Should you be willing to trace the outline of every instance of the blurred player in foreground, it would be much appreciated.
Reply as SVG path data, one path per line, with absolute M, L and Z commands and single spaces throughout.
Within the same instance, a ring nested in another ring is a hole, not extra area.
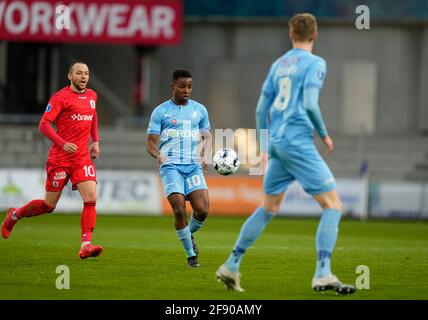
M 217 279 L 224 282 L 228 289 L 241 291 L 239 267 L 244 253 L 261 234 L 267 224 L 278 211 L 286 190 L 291 183 L 296 180 L 302 185 L 305 191 L 313 196 L 323 209 L 316 236 L 316 246 L 317 254 L 316 269 L 312 282 L 312 288 L 316 291 L 333 290 L 340 294 L 349 294 L 355 291 L 354 287 L 343 283 L 331 272 L 330 261 L 337 238 L 342 205 L 337 192 L 335 180 L 329 168 L 319 154 L 313 140 L 314 127 L 326 146 L 328 154 L 333 151 L 333 142 L 326 130 L 318 104 L 318 98 L 326 73 L 326 62 L 321 58 L 311 53 L 317 36 L 317 25 L 315 17 L 310 14 L 297 14 L 289 21 L 290 37 L 293 48 L 274 62 L 263 85 L 256 111 L 257 129 L 269 129 L 269 143 L 267 147 L 261 140 L 261 153 L 260 174 L 264 174 L 267 164 L 267 169 L 264 179 L 264 201 L 246 221 L 242 227 L 233 251 L 227 260 L 216 272 Z
M 61 196 L 62 191 L 70 178 L 73 190 L 78 190 L 83 201 L 83 211 L 81 217 L 82 244 L 78 255 L 83 259 L 100 255 L 104 249 L 100 246 L 91 245 L 92 236 L 96 221 L 96 170 L 92 159 L 97 159 L 100 153 L 98 134 L 98 125 L 96 108 L 97 94 L 92 90 L 86 88 L 89 78 L 89 71 L 87 65 L 81 62 L 71 64 L 68 75 L 70 85 L 55 93 L 51 98 L 39 125 L 40 132 L 53 142 L 49 152 L 46 168 L 47 176 L 45 187 L 46 193 L 45 199 L 33 200 L 20 208 L 10 208 L 2 225 L 2 237 L 7 239 L 16 223 L 24 217 L 32 217 L 53 212 Z M 91 134 L 92 142 L 88 150 L 89 135 Z M 57 132 L 53 129 L 52 124 L 56 124 Z
M 199 267 L 198 256 L 198 249 L 194 239 L 193 234 L 203 226 L 208 214 L 209 202 L 208 191 L 204 176 L 204 170 L 207 171 L 211 149 L 211 138 L 209 117 L 205 106 L 195 101 L 190 99 L 193 82 L 191 74 L 186 70 L 174 70 L 172 80 L 172 98 L 164 102 L 153 110 L 147 132 L 148 136 L 147 145 L 147 152 L 156 159 L 160 167 L 160 175 L 165 193 L 173 211 L 175 219 L 175 227 L 177 235 L 183 246 L 187 256 L 187 263 L 189 267 Z M 190 201 L 193 211 L 188 224 L 186 209 L 186 200 Z M 201 138 L 203 143 L 201 148 Z

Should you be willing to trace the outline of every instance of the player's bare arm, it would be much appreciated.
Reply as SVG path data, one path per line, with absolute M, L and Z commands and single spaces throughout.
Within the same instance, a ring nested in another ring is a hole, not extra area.
M 63 147 L 63 149 L 67 152 L 71 153 L 75 153 L 77 150 L 77 145 L 73 144 L 75 143 L 70 143 L 66 142 Z
M 262 176 L 264 175 L 268 164 L 268 153 L 266 152 L 260 152 L 260 164 L 258 170 L 259 170 L 258 174 Z
M 327 137 L 322 138 L 322 141 L 326 147 L 326 153 L 329 154 L 334 151 L 334 146 L 333 141 L 330 136 L 325 136 Z
M 201 131 L 202 144 L 201 157 L 201 161 L 204 171 L 204 173 L 208 173 L 208 169 L 210 161 L 209 157 L 211 153 L 212 147 L 212 136 L 211 132 L 207 130 L 202 130 L 204 131 Z
M 146 149 L 149 154 L 154 158 L 157 160 L 158 164 L 159 165 L 163 164 L 166 160 L 164 155 L 159 152 L 158 145 L 159 135 L 151 134 L 149 134 L 148 137 L 146 145 Z
M 90 146 L 90 151 L 91 159 L 96 159 L 98 158 L 100 153 L 99 142 L 93 142 Z

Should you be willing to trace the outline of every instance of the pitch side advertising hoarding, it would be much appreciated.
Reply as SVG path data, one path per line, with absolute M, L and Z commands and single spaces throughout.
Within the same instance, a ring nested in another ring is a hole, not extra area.
M 0 40 L 21 41 L 91 43 L 101 43 L 153 45 L 175 44 L 181 42 L 181 36 L 183 9 L 182 0 L 140 0 L 132 1 L 116 0 L 108 1 L 96 0 L 80 1 L 66 0 L 62 1 L 50 0 L 1 0 L 0 5 Z

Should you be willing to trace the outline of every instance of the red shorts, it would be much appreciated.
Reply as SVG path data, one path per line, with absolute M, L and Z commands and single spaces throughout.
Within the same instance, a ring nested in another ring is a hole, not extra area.
M 88 159 L 89 160 L 82 161 L 77 164 L 56 164 L 48 160 L 46 167 L 47 177 L 46 181 L 45 190 L 51 192 L 61 192 L 70 178 L 72 185 L 72 191 L 77 189 L 76 185 L 81 182 L 86 181 L 96 181 L 96 170 L 94 164 L 92 160 Z

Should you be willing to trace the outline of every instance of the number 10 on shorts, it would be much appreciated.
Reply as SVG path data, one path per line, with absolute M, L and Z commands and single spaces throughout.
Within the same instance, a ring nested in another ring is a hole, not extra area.
M 188 184 L 188 188 L 191 189 L 194 187 L 200 186 L 202 184 L 201 177 L 198 175 L 194 175 L 186 179 L 186 181 Z
M 83 168 L 83 169 L 85 172 L 85 176 L 88 177 L 95 177 L 95 170 L 93 166 L 91 165 L 85 165 Z

